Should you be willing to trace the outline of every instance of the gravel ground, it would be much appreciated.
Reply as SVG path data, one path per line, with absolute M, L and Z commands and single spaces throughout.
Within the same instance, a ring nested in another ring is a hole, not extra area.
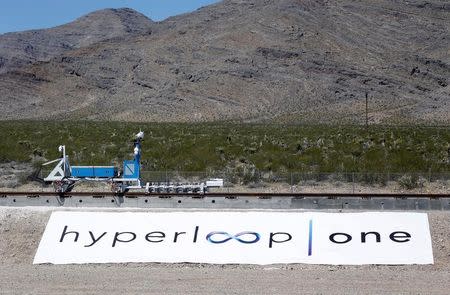
M 138 264 L 50 265 L 32 265 L 33 258 L 47 221 L 53 208 L 20 208 L 0 207 L 0 294 L 77 294 L 81 293 L 134 294 L 150 293 L 155 294 L 290 294 L 298 293 L 331 294 L 447 294 L 450 287 L 450 212 L 429 212 L 429 218 L 432 235 L 435 265 L 390 266 L 336 266 L 295 264 L 262 266 L 246 265 L 169 264 L 158 264 L 154 263 Z

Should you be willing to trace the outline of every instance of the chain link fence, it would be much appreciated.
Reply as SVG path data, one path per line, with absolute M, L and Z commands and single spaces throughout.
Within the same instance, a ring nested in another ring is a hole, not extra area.
M 171 171 L 141 171 L 141 177 L 144 181 L 155 182 L 200 182 L 210 178 L 223 178 L 226 186 L 231 186 L 240 185 L 252 187 L 259 183 L 274 184 L 280 184 L 292 186 L 302 186 L 313 185 L 319 183 L 336 183 L 356 185 L 377 186 L 385 186 L 393 183 L 404 189 L 413 189 L 422 187 L 429 183 L 445 183 L 450 181 L 450 172 L 446 173 L 433 173 L 429 172 L 425 173 L 360 173 L 311 173 L 289 172 L 284 173 L 278 172 L 271 172 L 249 171 L 242 173 L 214 172 L 215 171 L 203 172 Z
M 141 171 L 141 178 L 143 182 L 160 183 L 200 183 L 212 178 L 223 178 L 225 189 L 232 191 L 234 187 L 237 190 L 252 190 L 256 189 L 265 190 L 269 190 L 274 187 L 280 187 L 280 191 L 305 191 L 305 188 L 321 188 L 324 190 L 335 190 L 345 192 L 357 192 L 361 187 L 370 188 L 381 188 L 388 192 L 395 190 L 415 190 L 418 192 L 423 192 L 427 190 L 439 192 L 450 192 L 450 172 L 442 173 L 425 172 L 419 173 L 383 173 L 365 172 L 331 173 L 301 172 L 279 172 L 261 171 L 250 169 L 246 170 L 214 171 L 149 171 L 145 170 Z M 49 171 L 41 171 L 42 176 L 47 175 Z

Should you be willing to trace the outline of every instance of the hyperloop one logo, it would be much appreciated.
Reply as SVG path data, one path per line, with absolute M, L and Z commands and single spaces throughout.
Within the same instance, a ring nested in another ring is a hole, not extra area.
M 214 244 L 222 244 L 232 240 L 245 244 L 250 244 L 257 243 L 261 238 L 261 234 L 256 232 L 248 231 L 244 231 L 233 235 L 227 232 L 223 231 L 214 231 L 206 235 L 206 240 Z M 282 243 L 290 241 L 292 238 L 292 234 L 285 232 L 271 232 L 269 235 L 269 248 L 273 248 L 272 247 L 274 243 Z M 313 221 L 309 219 L 309 225 L 308 232 L 309 230 L 308 239 L 308 256 L 312 256 L 312 239 Z
M 258 242 L 260 239 L 260 234 L 255 232 L 245 231 L 234 235 L 230 235 L 229 233 L 221 231 L 210 232 L 206 237 L 206 239 L 210 242 L 216 244 L 221 244 L 233 239 L 239 242 L 246 244 L 250 244 Z M 250 239 L 247 238 L 250 237 Z

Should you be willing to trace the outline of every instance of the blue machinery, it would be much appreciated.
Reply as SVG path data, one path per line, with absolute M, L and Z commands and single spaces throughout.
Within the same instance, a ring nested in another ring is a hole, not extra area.
M 140 190 L 144 189 L 146 193 L 179 192 L 185 192 L 202 193 L 206 192 L 209 187 L 219 187 L 223 186 L 223 179 L 212 179 L 205 182 L 207 183 L 184 184 L 161 183 L 151 183 L 147 182 L 144 186 L 141 184 L 140 173 L 141 143 L 144 137 L 144 132 L 140 131 L 136 136 L 134 143 L 134 160 L 124 160 L 122 176 L 116 166 L 70 166 L 69 160 L 66 154 L 64 145 L 59 146 L 59 150 L 63 157 L 43 164 L 43 166 L 58 162 L 55 167 L 43 181 L 48 184 L 52 184 L 56 192 L 65 193 L 71 191 L 77 182 L 83 181 L 100 182 L 106 182 L 111 183 L 112 191 L 118 193 L 124 193 L 130 190 Z

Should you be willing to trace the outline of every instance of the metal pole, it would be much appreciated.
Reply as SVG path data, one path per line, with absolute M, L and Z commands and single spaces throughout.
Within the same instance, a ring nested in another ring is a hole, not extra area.
M 64 159 L 63 163 L 63 167 L 64 177 L 66 176 L 66 158 L 65 145 L 62 146 L 63 154 L 63 159 Z
M 368 92 L 365 92 L 365 112 L 366 116 L 365 117 L 365 121 L 366 129 L 368 129 Z
M 354 172 L 352 172 L 352 192 L 354 195 L 355 191 L 355 181 Z

